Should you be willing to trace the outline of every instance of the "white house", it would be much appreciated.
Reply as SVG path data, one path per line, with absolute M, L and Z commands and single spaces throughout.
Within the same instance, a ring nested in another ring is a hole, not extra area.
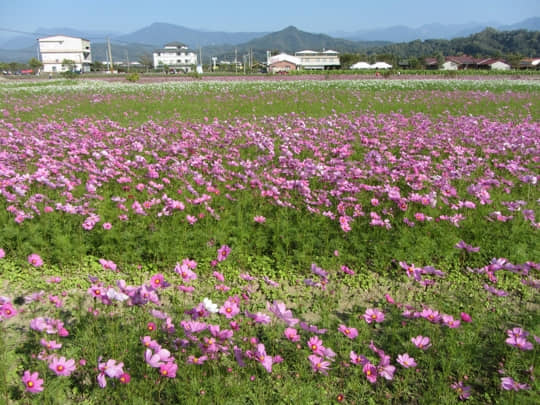
M 197 54 L 189 49 L 186 45 L 178 42 L 167 43 L 162 49 L 155 50 L 153 54 L 153 60 L 154 68 L 157 69 L 165 65 L 169 67 L 170 69 L 181 70 L 185 72 L 191 72 L 197 64 Z
M 324 50 L 320 52 L 309 50 L 305 50 L 294 53 L 296 54 L 294 55 L 300 59 L 300 65 L 303 69 L 312 70 L 317 70 L 338 69 L 340 65 L 339 53 L 337 51 L 329 50 Z
M 300 58 L 290 55 L 286 53 L 281 53 L 277 55 L 271 56 L 267 52 L 267 61 L 268 71 L 271 73 L 289 72 L 287 71 L 295 70 L 299 67 L 300 63 Z
M 71 61 L 74 70 L 82 72 L 89 72 L 92 61 L 91 54 L 90 41 L 86 39 L 61 35 L 42 37 L 38 39 L 41 58 L 43 65 L 43 71 L 50 73 L 67 71 L 71 68 L 68 64 L 63 65 L 63 61 Z
M 504 61 L 500 59 L 486 59 L 477 62 L 477 65 L 479 69 L 501 70 L 510 70 L 511 66 L 507 63 Z

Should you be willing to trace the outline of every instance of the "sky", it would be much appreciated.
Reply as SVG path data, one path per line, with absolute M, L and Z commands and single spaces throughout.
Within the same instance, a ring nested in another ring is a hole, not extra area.
M 11 30 L 34 33 L 38 28 L 74 28 L 84 30 L 95 30 L 119 33 L 130 33 L 156 22 L 165 22 L 192 28 L 213 31 L 240 32 L 272 32 L 293 25 L 302 30 L 315 33 L 352 32 L 364 29 L 381 28 L 397 25 L 416 27 L 429 23 L 462 24 L 473 22 L 485 23 L 512 24 L 531 17 L 540 16 L 540 0 L 336 0 L 332 1 L 298 0 L 272 0 L 268 1 L 246 0 L 237 1 L 231 0 L 214 1 L 148 0 L 0 0 L 0 32 L 4 35 Z

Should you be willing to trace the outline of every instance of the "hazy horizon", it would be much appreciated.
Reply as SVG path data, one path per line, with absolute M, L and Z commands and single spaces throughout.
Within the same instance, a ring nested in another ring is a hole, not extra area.
M 389 0 L 383 3 L 361 3 L 357 1 L 343 0 L 338 5 L 302 0 L 294 2 L 277 0 L 270 4 L 258 4 L 255 8 L 252 2 L 243 0 L 226 2 L 209 1 L 189 4 L 188 8 L 177 1 L 150 2 L 137 0 L 116 2 L 96 0 L 83 6 L 72 1 L 60 0 L 43 1 L 26 0 L 22 2 L 15 1 L 0 5 L 0 32 L 4 38 L 34 32 L 40 28 L 70 28 L 91 31 L 106 31 L 126 34 L 158 22 L 168 23 L 200 30 L 234 32 L 274 32 L 293 25 L 302 30 L 316 33 L 353 32 L 365 29 L 374 29 L 400 25 L 416 28 L 426 24 L 460 25 L 474 23 L 490 23 L 502 25 L 510 25 L 528 18 L 540 15 L 540 3 L 536 0 L 517 0 L 512 3 L 501 0 L 458 0 L 433 6 L 433 1 L 419 0 L 412 2 Z

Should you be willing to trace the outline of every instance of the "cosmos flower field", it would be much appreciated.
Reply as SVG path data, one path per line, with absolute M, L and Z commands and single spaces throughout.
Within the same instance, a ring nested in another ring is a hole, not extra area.
M 135 84 L 92 81 L 55 81 L 0 83 L 0 361 L 0 398 L 7 403 L 224 403 L 236 404 L 295 403 L 526 404 L 539 403 L 540 283 L 540 192 L 540 81 L 533 76 L 527 80 L 507 79 L 196 81 Z

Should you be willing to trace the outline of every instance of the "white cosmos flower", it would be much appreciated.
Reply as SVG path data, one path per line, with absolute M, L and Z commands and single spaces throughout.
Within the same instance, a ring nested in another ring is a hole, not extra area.
M 213 303 L 210 299 L 206 298 L 204 298 L 203 301 L 203 305 L 208 312 L 212 313 L 216 313 L 218 312 L 218 308 L 217 304 Z

